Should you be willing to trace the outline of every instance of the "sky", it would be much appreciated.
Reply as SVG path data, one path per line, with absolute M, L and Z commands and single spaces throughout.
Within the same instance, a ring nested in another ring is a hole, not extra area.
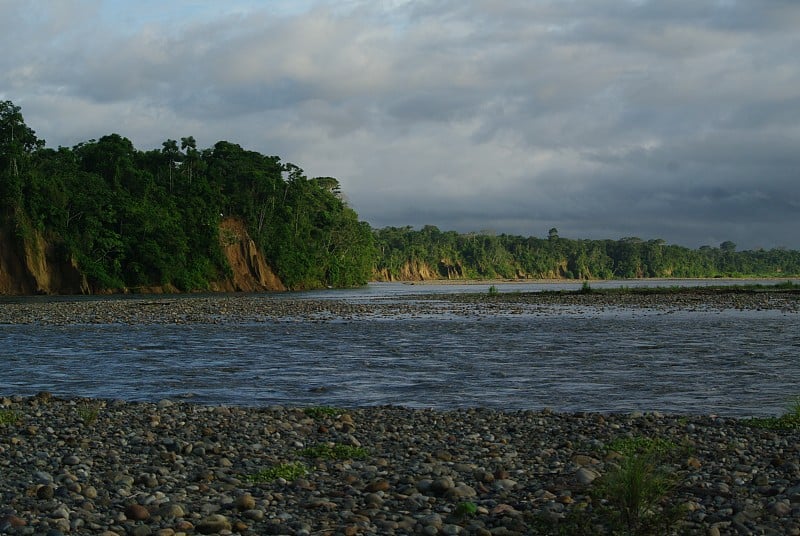
M 694 248 L 733 240 L 738 249 L 800 248 L 800 3 L 795 0 L 435 0 L 254 0 L 198 1 L 0 0 L 0 98 L 20 106 L 27 125 L 51 147 L 68 146 L 116 132 L 129 138 L 139 150 L 160 148 L 163 141 L 193 135 L 202 149 L 222 139 L 300 166 L 308 176 L 338 177 L 348 203 L 373 227 L 434 225 L 445 230 L 545 237 L 554 226 L 564 238 L 657 239 Z

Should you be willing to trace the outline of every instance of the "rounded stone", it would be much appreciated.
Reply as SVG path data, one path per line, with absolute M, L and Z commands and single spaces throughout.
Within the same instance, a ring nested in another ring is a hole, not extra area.
M 235 500 L 235 505 L 237 509 L 242 510 L 249 510 L 254 509 L 256 505 L 256 501 L 250 493 L 244 493 Z
M 385 491 L 389 489 L 390 485 L 387 480 L 382 479 L 378 480 L 372 482 L 365 487 L 366 491 L 374 493 L 374 492 Z
M 185 512 L 181 505 L 174 503 L 167 503 L 161 507 L 158 511 L 159 515 L 163 517 L 168 519 L 173 518 L 180 518 L 185 517 Z
M 230 531 L 232 528 L 231 522 L 225 516 L 218 514 L 213 514 L 201 520 L 195 527 L 196 531 L 202 534 L 214 534 L 223 531 Z
M 98 494 L 97 490 L 94 486 L 90 485 L 82 488 L 82 493 L 85 498 L 89 499 L 93 499 L 97 498 Z
M 47 500 L 52 499 L 54 495 L 54 486 L 49 484 L 45 485 L 41 485 L 36 491 L 36 495 L 38 499 Z
M 129 504 L 125 509 L 124 513 L 127 518 L 136 521 L 140 521 L 147 520 L 150 516 L 150 512 L 144 506 L 137 504 Z
M 449 490 L 454 488 L 455 484 L 452 478 L 448 476 L 435 479 L 431 484 L 430 489 L 435 493 L 444 494 Z
M 255 521 L 260 521 L 264 519 L 265 515 L 264 511 L 260 509 L 251 509 L 243 512 L 242 515 L 245 519 L 249 519 Z
M 598 472 L 592 469 L 584 467 L 581 467 L 576 473 L 576 479 L 579 483 L 583 485 L 587 485 L 591 483 L 601 475 Z

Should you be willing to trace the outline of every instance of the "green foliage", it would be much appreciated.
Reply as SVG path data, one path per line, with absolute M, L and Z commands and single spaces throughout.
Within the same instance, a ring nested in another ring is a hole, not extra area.
M 0 409 L 0 426 L 8 425 L 12 424 L 16 424 L 21 418 L 19 413 L 13 410 L 5 409 Z
M 172 285 L 181 290 L 201 290 L 231 273 L 220 246 L 219 227 L 222 216 L 240 219 L 279 277 L 291 289 L 363 285 L 371 275 L 375 257 L 372 231 L 342 199 L 337 179 L 326 177 L 307 179 L 301 168 L 221 140 L 211 149 L 198 150 L 193 136 L 163 142 L 161 150 L 138 151 L 129 139 L 114 133 L 70 148 L 48 149 L 24 123 L 19 108 L 7 101 L 0 103 L 0 211 L 13 223 L 17 236 L 28 241 L 36 230 L 62 251 L 65 262 L 76 262 L 95 290 L 136 290 L 141 287 Z
M 316 406 L 312 407 L 307 407 L 302 410 L 308 416 L 314 418 L 333 417 L 341 414 L 345 411 L 339 408 L 325 406 Z
M 494 296 L 500 293 L 495 285 L 491 285 L 488 289 L 488 293 L 490 296 Z
M 559 237 L 556 230 L 552 228 L 547 238 L 538 238 L 486 233 L 459 234 L 454 232 L 443 232 L 433 226 L 426 226 L 421 229 L 390 227 L 373 231 L 378 254 L 375 268 L 378 275 L 399 279 L 405 267 L 424 264 L 441 278 L 485 279 L 496 278 L 562 278 L 587 280 L 598 279 L 660 277 L 686 278 L 731 276 L 782 277 L 800 274 L 800 252 L 782 249 L 747 251 L 738 251 L 728 243 L 721 244 L 720 248 L 703 247 L 697 250 L 668 244 L 659 239 L 645 241 L 636 237 L 628 237 L 617 240 L 576 240 Z
M 77 409 L 77 413 L 81 420 L 86 424 L 92 424 L 96 422 L 100 414 L 101 406 L 95 402 L 86 402 L 78 405 Z
M 586 534 L 624 534 L 629 535 L 668 534 L 680 518 L 683 512 L 670 504 L 669 497 L 675 486 L 676 480 L 666 464 L 684 452 L 683 448 L 666 439 L 637 436 L 616 438 L 609 442 L 606 448 L 621 455 L 617 466 L 610 465 L 608 471 L 593 483 L 590 495 L 595 506 L 591 512 L 581 510 L 573 512 L 559 525 L 565 534 L 574 531 Z
M 310 458 L 328 459 L 332 460 L 355 459 L 363 459 L 367 457 L 367 451 L 361 447 L 355 447 L 350 445 L 334 444 L 319 444 L 314 446 L 305 448 L 300 451 L 300 455 Z
M 457 504 L 454 510 L 453 515 L 457 518 L 463 521 L 473 516 L 477 513 L 477 505 L 474 503 L 469 501 L 465 501 Z
M 593 293 L 593 290 L 590 285 L 588 281 L 589 280 L 584 280 L 584 281 L 580 290 L 581 295 L 582 294 L 589 294 Z
M 793 399 L 788 405 L 787 412 L 782 415 L 775 417 L 748 418 L 745 422 L 754 427 L 772 430 L 795 430 L 800 429 L 800 396 Z
M 646 453 L 638 453 L 624 457 L 618 467 L 604 475 L 596 483 L 591 495 L 602 505 L 599 511 L 604 522 L 617 532 L 630 535 L 661 534 L 669 533 L 669 528 L 676 523 L 680 512 L 664 503 L 675 484 L 674 478 L 667 469 L 659 465 L 660 461 L 653 451 Z
M 616 452 L 626 457 L 639 456 L 653 456 L 661 459 L 665 459 L 671 456 L 678 451 L 679 447 L 672 441 L 661 438 L 654 438 L 638 436 L 632 437 L 621 437 L 613 439 L 607 446 L 608 450 Z
M 284 463 L 265 468 L 253 474 L 243 476 L 242 479 L 247 482 L 256 484 L 261 483 L 268 483 L 279 479 L 283 479 L 287 481 L 292 481 L 304 476 L 309 472 L 305 464 L 301 462 L 292 462 L 288 463 Z

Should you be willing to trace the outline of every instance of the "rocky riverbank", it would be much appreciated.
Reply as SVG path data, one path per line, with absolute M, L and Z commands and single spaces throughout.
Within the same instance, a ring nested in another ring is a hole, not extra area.
M 437 294 L 404 295 L 373 300 L 309 299 L 295 298 L 280 294 L 246 294 L 135 296 L 100 298 L 13 298 L 0 301 L 0 324 L 28 324 L 51 325 L 80 324 L 178 324 L 259 322 L 270 321 L 364 319 L 404 316 L 449 315 L 475 316 L 570 313 L 578 309 L 599 309 L 621 308 L 657 311 L 738 309 L 743 310 L 778 310 L 788 313 L 800 313 L 800 292 L 771 290 L 758 292 L 688 288 L 677 291 L 651 292 L 564 292 Z
M 641 520 L 662 521 L 657 534 L 800 534 L 800 432 L 788 426 L 754 427 L 751 422 L 705 416 L 558 414 L 546 411 L 507 413 L 478 409 L 443 412 L 387 407 L 350 409 L 209 407 L 169 401 L 142 403 L 79 399 L 61 400 L 44 393 L 32 398 L 0 398 L 0 532 L 10 534 L 101 534 L 105 535 L 252 534 L 373 534 L 482 535 L 606 533 L 619 520 L 609 482 L 638 447 L 658 454 L 657 466 L 664 466 L 673 480 L 651 512 L 640 513 Z

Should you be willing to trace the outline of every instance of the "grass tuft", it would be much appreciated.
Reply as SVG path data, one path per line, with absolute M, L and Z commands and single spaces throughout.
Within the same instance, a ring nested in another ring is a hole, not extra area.
M 93 424 L 98 418 L 100 414 L 100 404 L 98 403 L 87 402 L 81 404 L 77 407 L 77 411 L 78 415 L 85 424 Z
M 780 416 L 776 417 L 762 417 L 746 419 L 745 422 L 751 426 L 771 430 L 793 430 L 800 429 L 800 396 L 792 399 L 788 405 L 787 412 Z
M 335 444 L 319 444 L 314 446 L 305 448 L 299 451 L 300 455 L 310 458 L 314 458 L 334 460 L 355 459 L 363 459 L 367 457 L 367 453 L 366 449 L 349 445 Z
M 0 426 L 4 425 L 15 424 L 21 419 L 20 414 L 16 411 L 8 409 L 0 409 Z
M 602 476 L 597 482 L 592 494 L 602 505 L 600 510 L 605 521 L 618 532 L 629 535 L 664 534 L 677 522 L 681 512 L 667 503 L 668 496 L 674 488 L 676 483 L 674 477 L 665 467 L 661 466 L 659 457 L 652 453 L 636 454 L 625 457 L 617 468 Z
M 263 469 L 256 473 L 248 475 L 244 475 L 242 479 L 247 482 L 252 483 L 267 483 L 272 482 L 278 479 L 283 479 L 287 481 L 292 481 L 308 474 L 308 468 L 301 462 L 291 462 L 276 465 Z

